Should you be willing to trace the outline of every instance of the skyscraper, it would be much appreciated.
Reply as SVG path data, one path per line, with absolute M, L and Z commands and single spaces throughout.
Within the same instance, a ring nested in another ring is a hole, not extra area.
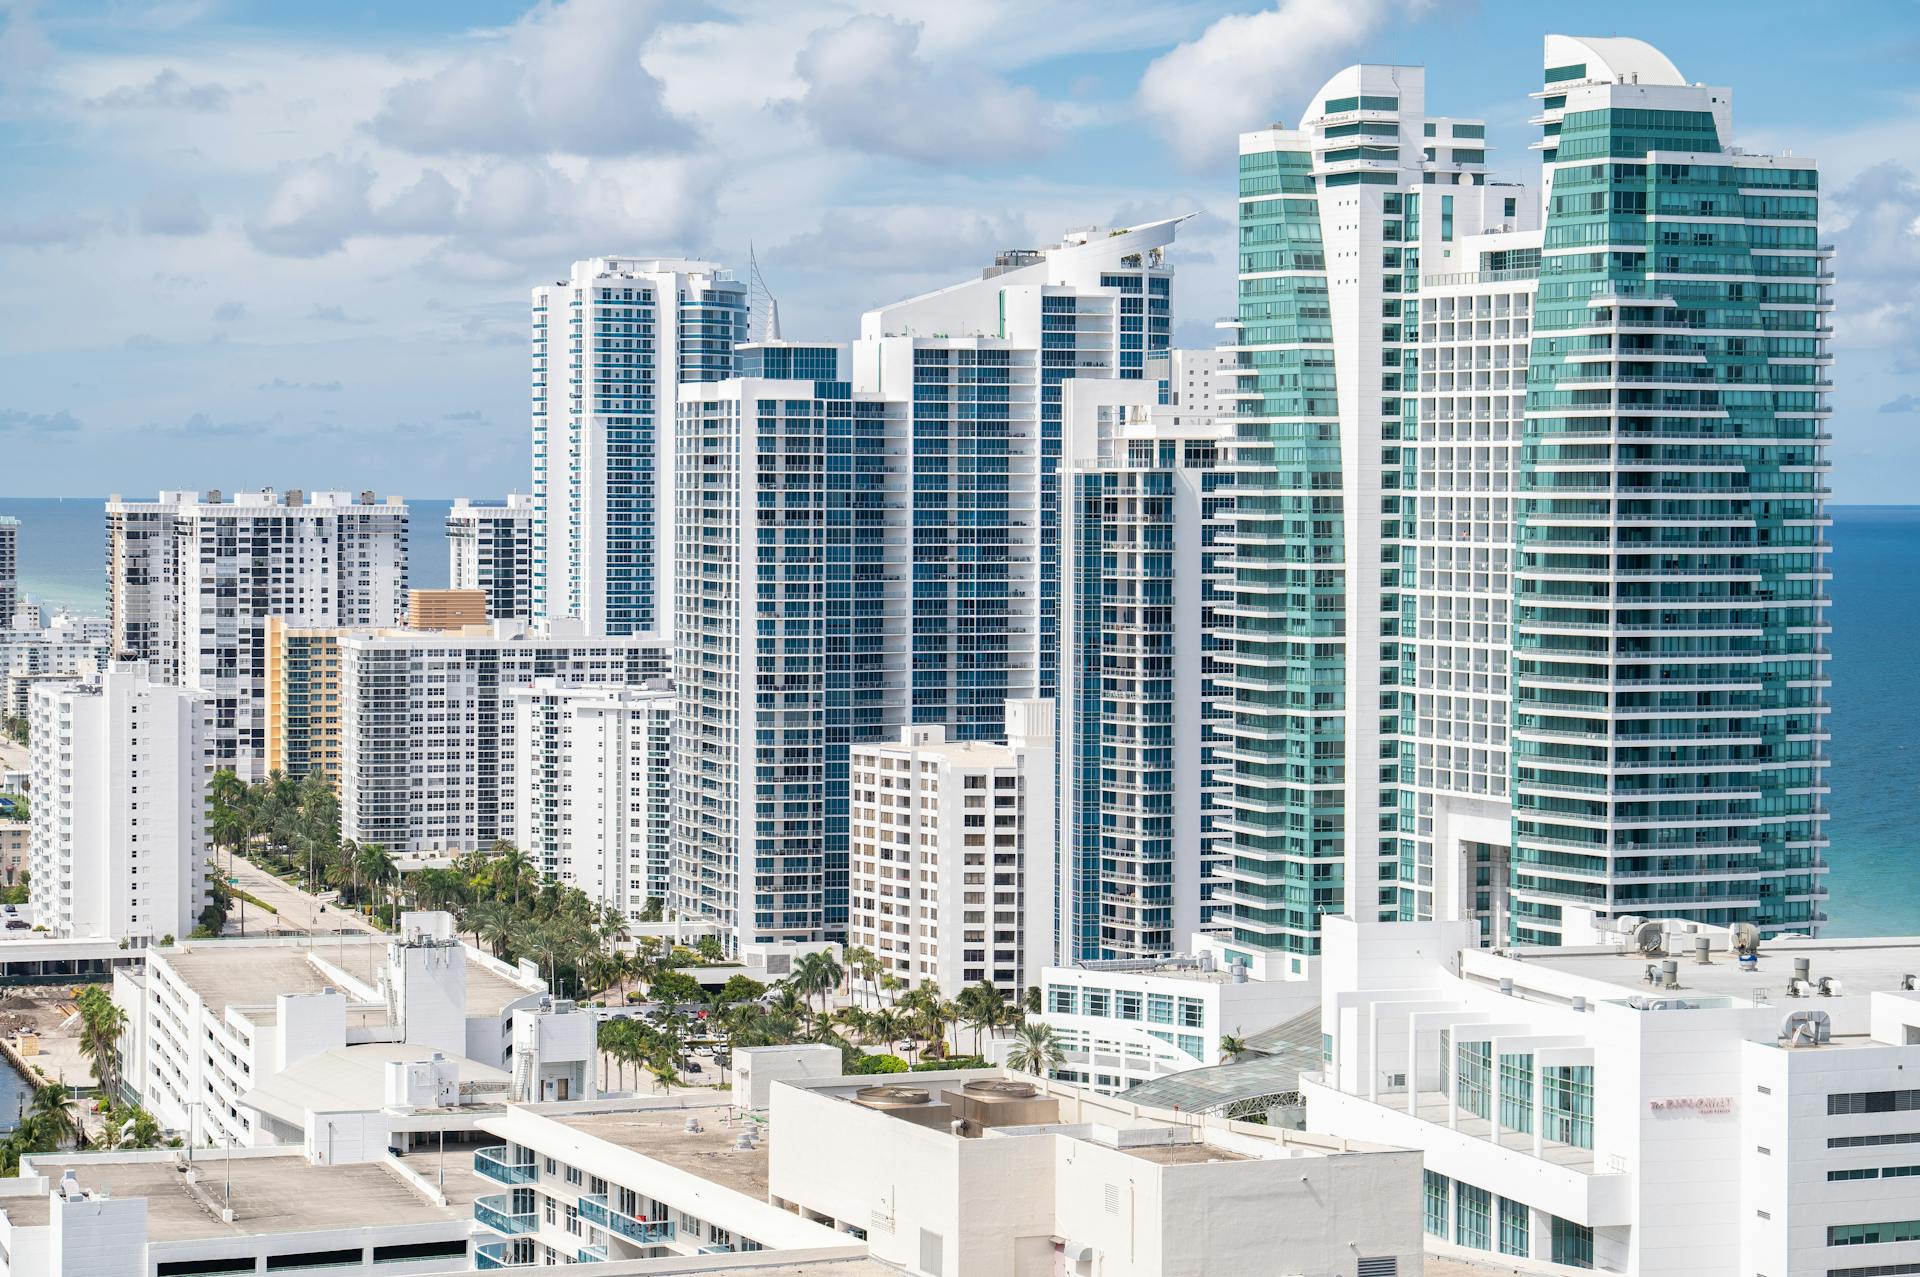
M 1047 249 L 1005 251 L 976 278 L 866 313 L 852 357 L 855 388 L 907 400 L 911 406 L 913 649 L 912 721 L 945 724 L 952 740 L 993 740 L 1003 729 L 1005 700 L 1056 697 L 1060 638 L 1061 384 L 1069 378 L 1142 379 L 1149 354 L 1170 347 L 1172 266 L 1165 256 L 1181 218 L 1133 227 L 1072 232 Z
M 1212 387 L 1202 380 L 1183 391 L 1177 404 L 1152 381 L 1075 381 L 1065 386 L 1062 551 L 1066 601 L 1062 628 L 1060 961 L 1143 958 L 1181 950 L 1213 917 L 1211 898 L 1219 871 L 1217 756 L 1225 707 L 1223 638 L 1226 426 L 1214 419 Z M 1185 351 L 1158 360 L 1179 386 Z
M 453 589 L 477 589 L 486 592 L 488 620 L 528 619 L 532 616 L 534 500 L 529 494 L 510 493 L 501 504 L 481 504 L 463 498 L 456 500 L 445 521 L 449 553 L 449 586 Z
M 681 506 L 678 516 L 674 685 L 680 703 L 673 744 L 674 834 L 670 903 L 682 913 L 714 919 L 741 944 L 758 940 L 844 938 L 848 922 L 849 756 L 853 743 L 893 736 L 906 718 L 908 671 L 908 509 L 905 406 L 900 400 L 854 392 L 846 381 L 738 378 L 684 389 L 677 438 Z M 817 368 L 830 346 L 795 353 L 796 364 Z
M 1660 52 L 1638 41 L 1547 36 L 1541 106 L 1547 206 L 1515 509 L 1513 940 L 1553 942 L 1567 906 L 1806 932 L 1822 922 L 1826 795 L 1827 469 L 1831 249 L 1818 242 L 1818 168 L 1806 157 L 1755 155 L 1733 145 L 1731 90 L 1689 83 Z
M 574 263 L 569 279 L 532 290 L 533 615 L 537 620 L 578 619 L 594 634 L 670 636 L 675 504 L 671 430 L 681 384 L 716 381 L 734 374 L 734 347 L 746 338 L 747 287 L 711 261 L 602 257 Z
M 640 686 L 571 684 L 548 678 L 508 690 L 504 712 L 512 719 L 512 762 L 517 796 L 511 838 L 543 872 L 639 922 L 650 900 L 666 903 L 671 831 L 670 788 L 671 737 L 676 698 L 664 677 Z
M 377 501 L 373 493 L 267 491 L 239 493 L 163 491 L 155 502 L 111 498 L 107 504 L 107 572 L 113 654 L 147 662 L 151 678 L 207 692 L 213 699 L 215 766 L 233 768 L 244 780 L 264 777 L 267 749 L 267 617 L 276 616 L 297 627 L 392 626 L 402 622 L 408 592 L 408 509 L 398 496 Z
M 14 617 L 19 604 L 18 579 L 18 550 L 19 520 L 11 516 L 0 516 L 0 628 L 11 628 L 15 625 Z
M 1233 939 L 1308 959 L 1318 951 L 1318 915 L 1478 917 L 1488 939 L 1553 943 L 1567 906 L 1804 930 L 1817 924 L 1822 823 L 1827 252 L 1816 243 L 1817 179 L 1811 161 L 1750 155 L 1730 146 L 1730 91 L 1688 84 L 1660 53 L 1637 40 L 1548 37 L 1542 107 L 1545 213 L 1529 190 L 1488 181 L 1481 122 L 1426 115 L 1421 69 L 1364 65 L 1341 72 L 1312 100 L 1301 127 L 1243 134 L 1234 511 L 1232 727 L 1225 804 Z
M 213 772 L 211 699 L 201 693 L 152 681 L 141 662 L 117 662 L 36 686 L 31 697 L 30 768 L 32 783 L 30 884 L 37 921 L 58 938 L 126 939 L 138 946 L 191 933 L 211 896 L 204 795 Z

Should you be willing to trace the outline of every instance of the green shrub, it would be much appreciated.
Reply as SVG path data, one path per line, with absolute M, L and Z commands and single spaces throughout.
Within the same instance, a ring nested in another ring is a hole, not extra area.
M 897 1055 L 883 1053 L 861 1056 L 848 1071 L 853 1075 L 870 1075 L 900 1073 L 910 1071 L 906 1061 Z

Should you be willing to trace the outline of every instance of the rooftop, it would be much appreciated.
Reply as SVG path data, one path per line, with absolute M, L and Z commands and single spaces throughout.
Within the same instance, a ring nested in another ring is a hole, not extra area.
M 632 1110 L 571 1115 L 553 1114 L 554 1120 L 593 1137 L 630 1150 L 762 1202 L 768 1199 L 768 1149 L 771 1137 L 765 1126 L 759 1126 L 760 1138 L 754 1150 L 741 1150 L 734 1146 L 741 1124 L 731 1119 L 728 1107 L 705 1109 Z M 703 1129 L 697 1133 L 685 1130 L 688 1117 L 697 1117 Z
M 1774 939 L 1761 942 L 1757 970 L 1743 971 L 1728 946 L 1725 928 L 1702 928 L 1699 934 L 1711 937 L 1710 965 L 1696 963 L 1692 935 L 1672 935 L 1664 954 L 1645 955 L 1632 945 L 1510 949 L 1503 952 L 1507 957 L 1581 978 L 1615 984 L 1622 998 L 1660 992 L 1646 982 L 1647 968 L 1669 960 L 1677 962 L 1679 986 L 1670 996 L 1722 996 L 1750 1005 L 1757 993 L 1763 1003 L 1778 1005 L 1788 1000 L 1787 988 L 1795 973 L 1795 958 L 1807 958 L 1812 980 L 1830 976 L 1839 980 L 1846 996 L 1901 989 L 1903 978 L 1920 973 L 1920 937 L 1881 937 L 1854 939 Z
M 299 1154 L 232 1157 L 203 1153 L 196 1160 L 202 1175 L 197 1188 L 190 1188 L 173 1154 L 87 1155 L 49 1154 L 32 1163 L 34 1171 L 56 1181 L 71 1166 L 85 1191 L 105 1191 L 113 1198 L 145 1197 L 148 1202 L 148 1239 L 158 1242 L 274 1233 L 470 1221 L 472 1194 L 457 1199 L 454 1188 L 479 1185 L 471 1170 L 471 1153 L 465 1153 L 464 1180 L 455 1168 L 456 1157 L 448 1155 L 448 1206 L 437 1206 L 382 1163 L 316 1167 Z M 33 1198 L 35 1206 L 4 1205 L 16 1225 L 45 1224 L 50 1209 L 44 1195 Z M 234 1222 L 223 1224 L 217 1212 L 230 1178 Z M 415 1154 L 415 1169 L 433 1180 L 432 1161 Z
M 272 1024 L 275 995 L 317 993 L 337 984 L 309 959 L 316 958 L 371 987 L 378 987 L 390 936 L 324 936 L 274 941 L 191 941 L 156 953 L 164 957 L 175 974 L 199 995 L 212 1014 L 222 1017 L 229 1006 L 258 1008 L 247 1013 L 256 1024 Z M 537 992 L 497 972 L 469 952 L 467 970 L 468 1015 L 497 1015 L 511 1003 Z M 357 1028 L 389 1022 L 384 1009 L 362 1008 L 349 1011 L 349 1023 Z
M 430 1046 L 383 1042 L 354 1044 L 320 1053 L 270 1075 L 241 1097 L 243 1102 L 289 1124 L 304 1127 L 308 1111 L 370 1111 L 385 1107 L 385 1066 L 389 1061 L 421 1062 L 435 1054 Z M 506 1071 L 462 1057 L 452 1057 L 460 1083 L 487 1086 L 487 1099 L 503 1103 L 511 1078 Z

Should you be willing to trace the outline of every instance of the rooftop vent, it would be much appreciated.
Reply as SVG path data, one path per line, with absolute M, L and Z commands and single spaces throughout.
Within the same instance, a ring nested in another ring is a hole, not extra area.
M 1030 1099 L 1038 1095 L 1038 1089 L 1033 1083 L 1004 1079 L 985 1079 L 966 1082 L 963 1086 L 963 1093 L 970 1096 L 1000 1099 Z
M 931 1101 L 931 1092 L 922 1088 L 900 1085 L 875 1085 L 862 1088 L 855 1093 L 855 1101 L 863 1106 L 878 1109 L 908 1107 L 927 1104 Z

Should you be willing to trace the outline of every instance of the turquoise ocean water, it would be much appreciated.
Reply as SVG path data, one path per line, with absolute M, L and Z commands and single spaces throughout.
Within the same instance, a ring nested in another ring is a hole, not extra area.
M 1920 584 L 1920 507 L 1843 506 L 1835 508 L 1832 713 L 1830 934 L 1920 933 L 1920 614 L 1920 602 L 1910 591 Z M 20 587 L 49 604 L 103 612 L 104 523 L 99 499 L 0 498 L 0 513 L 20 518 Z M 412 582 L 424 588 L 447 583 L 444 519 L 450 501 L 409 501 L 413 513 Z

